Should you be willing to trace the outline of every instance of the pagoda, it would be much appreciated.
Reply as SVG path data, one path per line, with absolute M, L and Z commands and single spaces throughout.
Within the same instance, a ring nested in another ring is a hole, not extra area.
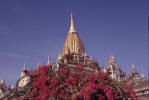
M 70 27 L 68 32 L 67 35 L 63 48 L 62 52 L 59 55 L 57 61 L 57 63 L 62 64 L 81 64 L 86 65 L 93 64 L 97 64 L 97 63 L 92 57 L 88 56 L 86 52 L 85 47 L 79 35 L 79 32 L 76 30 L 74 21 L 74 17 L 71 13 L 70 18 Z
M 107 100 L 137 100 L 137 97 L 143 98 L 147 95 L 149 91 L 148 84 L 148 79 L 146 82 L 144 75 L 140 75 L 135 66 L 132 64 L 132 72 L 128 75 L 122 70 L 116 59 L 114 55 L 110 55 L 107 67 L 101 67 L 91 56 L 87 55 L 84 44 L 81 39 L 78 31 L 76 30 L 74 21 L 74 17 L 71 13 L 70 18 L 70 26 L 63 48 L 58 57 L 56 63 L 52 64 L 50 56 L 48 56 L 48 60 L 46 65 L 42 65 L 38 63 L 35 69 L 30 71 L 26 68 L 26 64 L 24 64 L 23 69 L 19 78 L 16 83 L 15 87 L 7 87 L 5 84 L 4 79 L 0 80 L 0 100 L 26 100 L 30 99 L 37 100 L 100 100 L 98 99 Z M 131 88 L 132 84 L 136 90 L 132 90 L 134 88 Z M 137 93 L 137 96 L 135 95 L 134 91 Z M 144 86 L 141 85 L 144 84 Z

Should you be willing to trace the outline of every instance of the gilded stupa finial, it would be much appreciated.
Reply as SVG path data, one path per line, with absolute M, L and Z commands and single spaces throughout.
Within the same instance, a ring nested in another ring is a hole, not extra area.
M 69 33 L 74 32 L 76 32 L 74 22 L 74 17 L 71 11 L 70 18 L 70 26 Z

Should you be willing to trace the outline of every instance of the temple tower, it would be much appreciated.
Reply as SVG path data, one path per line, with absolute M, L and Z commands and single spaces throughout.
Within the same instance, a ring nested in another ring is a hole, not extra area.
M 85 48 L 83 43 L 80 37 L 78 32 L 76 31 L 74 23 L 74 17 L 71 13 L 70 20 L 70 28 L 68 32 L 67 37 L 64 44 L 63 50 L 61 56 L 62 54 L 62 57 L 68 54 L 76 54 L 82 56 L 85 54 Z

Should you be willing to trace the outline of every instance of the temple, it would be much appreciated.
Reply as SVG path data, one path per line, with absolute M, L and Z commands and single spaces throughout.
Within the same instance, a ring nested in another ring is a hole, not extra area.
M 71 17 L 70 15 L 71 18 L 70 23 L 70 28 L 68 32 L 67 37 L 65 41 L 64 48 L 63 49 L 62 56 L 65 56 L 67 54 L 71 53 L 71 54 L 83 56 L 85 53 L 85 48 L 83 42 L 82 42 L 78 32 L 76 31 L 74 23 L 74 17 L 71 13 Z
M 48 60 L 46 64 L 48 66 L 52 66 L 52 71 L 56 72 L 57 71 L 61 68 L 63 68 L 67 66 L 70 70 L 71 71 L 77 70 L 77 65 L 84 65 L 84 68 L 87 73 L 99 73 L 101 72 L 108 73 L 113 80 L 121 82 L 127 82 L 127 84 L 134 85 L 135 89 L 136 92 L 140 99 L 144 100 L 149 97 L 149 85 L 148 80 L 146 80 L 144 75 L 139 73 L 136 68 L 134 64 L 132 64 L 130 73 L 128 75 L 123 71 L 121 67 L 117 61 L 115 56 L 110 54 L 109 59 L 107 62 L 107 65 L 103 67 L 104 66 L 99 65 L 98 62 L 86 53 L 85 47 L 79 35 L 79 33 L 76 29 L 74 19 L 74 17 L 71 13 L 70 18 L 70 26 L 66 39 L 64 43 L 63 50 L 60 52 L 56 62 L 53 65 L 51 62 L 50 56 L 48 56 Z M 6 86 L 3 78 L 0 80 L 0 99 L 10 94 L 11 91 L 18 90 L 22 90 L 31 80 L 27 73 L 31 72 L 26 68 L 26 64 L 24 64 L 23 69 L 19 78 L 17 82 L 15 87 L 8 87 Z M 38 62 L 37 67 L 36 65 L 36 70 L 38 70 L 42 65 Z
M 74 17 L 71 13 L 70 18 L 70 27 L 68 32 L 67 35 L 63 48 L 62 52 L 59 55 L 57 61 L 57 63 L 64 64 L 88 64 L 91 63 L 89 64 L 93 63 L 92 64 L 96 62 L 91 58 L 93 57 L 88 56 L 86 52 L 85 47 L 79 35 L 79 33 L 76 29 L 75 26 Z

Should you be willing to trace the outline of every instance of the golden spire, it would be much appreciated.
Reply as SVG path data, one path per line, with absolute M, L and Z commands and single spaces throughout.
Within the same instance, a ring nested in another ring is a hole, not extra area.
M 70 29 L 67 35 L 67 37 L 65 41 L 64 48 L 63 47 L 62 57 L 67 54 L 71 53 L 75 54 L 79 54 L 79 55 L 83 56 L 85 52 L 85 48 L 82 41 L 81 40 L 79 36 L 78 32 L 76 32 L 74 25 L 74 18 L 72 14 L 71 13 L 71 18 L 70 23 L 71 21 L 70 25 Z
M 69 33 L 72 32 L 76 32 L 74 22 L 74 16 L 72 14 L 72 12 L 70 16 L 71 18 L 70 22 L 71 20 L 70 25 Z

